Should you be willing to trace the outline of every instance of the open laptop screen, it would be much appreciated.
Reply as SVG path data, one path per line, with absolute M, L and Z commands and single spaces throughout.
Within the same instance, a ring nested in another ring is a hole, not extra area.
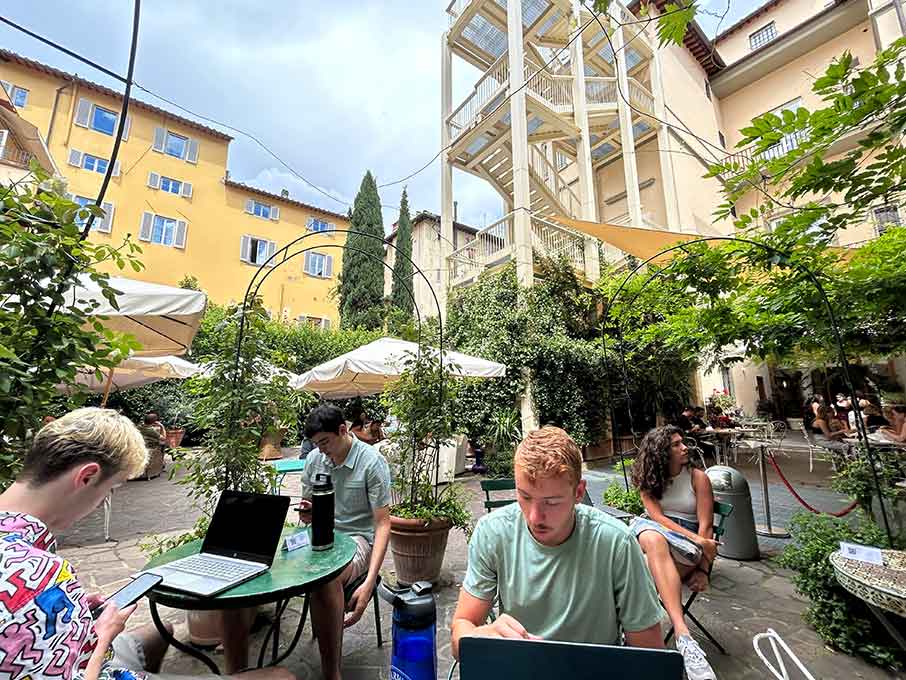
M 203 543 L 202 552 L 259 562 L 270 565 L 274 558 L 290 502 L 289 496 L 258 494 L 234 491 L 223 491 L 219 500 Z

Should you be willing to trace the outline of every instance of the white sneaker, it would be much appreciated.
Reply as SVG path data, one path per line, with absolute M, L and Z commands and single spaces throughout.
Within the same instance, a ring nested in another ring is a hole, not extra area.
M 683 657 L 686 675 L 689 680 L 716 680 L 716 676 L 707 660 L 704 652 L 696 641 L 690 636 L 678 636 L 676 640 L 676 649 L 680 652 Z

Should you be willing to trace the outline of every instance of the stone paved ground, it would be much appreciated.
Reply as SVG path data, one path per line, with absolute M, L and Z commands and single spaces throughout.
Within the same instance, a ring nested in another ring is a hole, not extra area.
M 789 579 L 790 574 L 767 559 L 750 563 L 720 558 L 715 567 L 711 590 L 697 600 L 693 611 L 730 652 L 724 657 L 706 641 L 702 643 L 720 679 L 756 680 L 771 677 L 752 649 L 752 635 L 773 627 L 795 651 L 816 678 L 857 678 L 877 680 L 891 676 L 858 660 L 826 649 L 818 638 L 800 619 L 806 602 L 796 594 Z M 153 480 L 132 482 L 116 493 L 111 531 L 117 542 L 103 542 L 103 512 L 99 510 L 60 538 L 60 550 L 71 560 L 86 588 L 111 593 L 119 587 L 146 561 L 137 544 L 149 533 L 182 531 L 192 526 L 194 519 L 183 488 L 164 477 Z M 466 562 L 466 543 L 461 533 L 453 532 L 450 537 L 438 593 L 439 622 L 438 627 L 439 664 L 438 677 L 446 678 L 451 663 L 448 631 Z M 344 639 L 344 678 L 363 679 L 388 678 L 390 645 L 377 649 L 371 609 Z M 840 507 L 840 497 L 815 483 L 827 474 L 823 467 L 811 475 L 796 457 L 783 463 L 798 486 L 804 482 L 812 482 L 803 492 L 807 499 L 824 507 Z M 318 652 L 308 626 L 288 665 L 300 678 L 319 678 Z M 788 519 L 795 506 L 787 491 L 772 478 L 768 479 L 772 505 L 781 523 Z M 164 663 L 165 672 L 195 674 L 204 671 L 202 665 L 171 649 Z M 596 504 L 612 476 L 608 470 L 589 470 L 590 492 Z M 179 639 L 187 638 L 183 612 L 164 610 L 164 618 L 174 623 Z M 150 621 L 146 603 L 130 618 L 130 628 Z M 473 513 L 477 518 L 482 512 L 477 479 L 466 480 L 474 492 Z M 390 640 L 390 607 L 381 603 L 382 625 L 385 640 Z M 784 541 L 762 541 L 763 553 L 775 554 Z M 294 630 L 299 608 L 289 612 L 284 630 Z M 284 487 L 284 493 L 298 493 L 297 483 L 291 475 Z M 392 578 L 393 565 L 388 555 L 382 572 Z M 757 476 L 750 467 L 742 466 L 750 480 Z M 760 508 L 756 500 L 755 517 L 760 520 Z M 252 644 L 257 652 L 261 633 Z M 753 495 L 758 496 L 758 489 L 753 483 Z

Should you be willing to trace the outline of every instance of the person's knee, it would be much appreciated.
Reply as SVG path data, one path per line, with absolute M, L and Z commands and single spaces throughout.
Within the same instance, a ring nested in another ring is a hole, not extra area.
M 641 533 L 638 538 L 640 546 L 646 555 L 654 555 L 662 553 L 668 549 L 667 541 L 661 534 L 653 530 L 649 530 Z

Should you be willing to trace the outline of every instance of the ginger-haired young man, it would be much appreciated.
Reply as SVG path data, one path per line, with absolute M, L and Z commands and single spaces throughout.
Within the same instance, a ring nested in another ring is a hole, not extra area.
M 641 550 L 626 526 L 602 512 L 581 503 L 587 485 L 581 478 L 581 452 L 566 432 L 553 426 L 531 432 L 517 448 L 513 461 L 518 502 L 492 512 L 480 519 L 470 542 L 468 566 L 451 628 L 454 653 L 458 659 L 460 638 L 471 635 L 619 645 L 621 629 L 629 646 L 663 648 L 660 624 L 663 613 Z M 491 623 L 486 623 L 495 599 L 499 598 L 499 616 Z

